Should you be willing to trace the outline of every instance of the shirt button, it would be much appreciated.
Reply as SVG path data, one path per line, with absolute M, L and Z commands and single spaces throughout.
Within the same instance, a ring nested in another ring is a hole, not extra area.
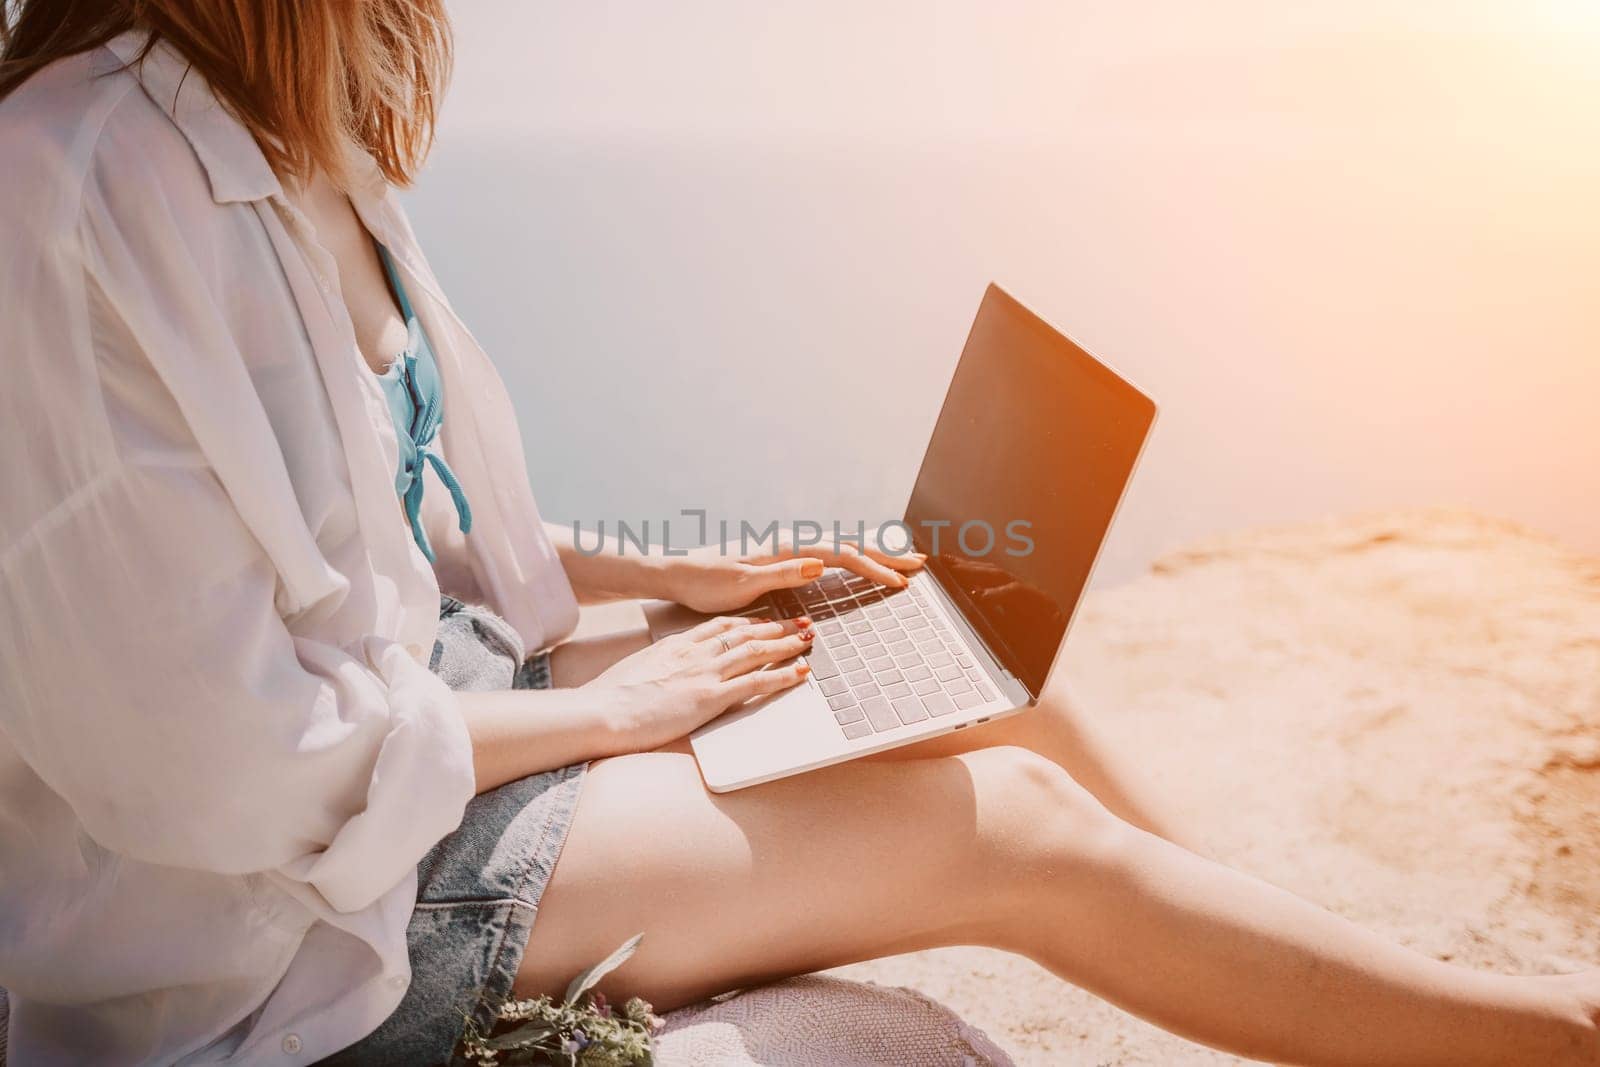
M 282 1041 L 281 1046 L 284 1052 L 290 1055 L 294 1055 L 300 1052 L 302 1048 L 302 1041 L 299 1035 L 292 1033 L 285 1035 Z

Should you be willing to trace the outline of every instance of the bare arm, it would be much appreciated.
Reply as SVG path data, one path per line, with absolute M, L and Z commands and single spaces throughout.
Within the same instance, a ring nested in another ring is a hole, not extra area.
M 464 692 L 457 694 L 471 740 L 477 793 L 483 793 L 515 779 L 571 764 L 636 750 L 612 702 L 598 689 L 586 687 L 571 689 Z
M 772 544 L 714 544 L 669 555 L 657 548 L 645 553 L 617 537 L 586 534 L 581 551 L 570 528 L 546 522 L 545 527 L 581 605 L 625 599 L 656 598 L 671 600 L 707 613 L 738 609 L 770 590 L 800 587 L 820 576 L 826 566 L 839 567 L 894 589 L 906 586 L 905 573 L 921 568 L 925 558 L 915 552 L 896 556 L 877 547 L 847 542 L 796 542 L 792 538 L 776 537 Z
M 544 527 L 557 551 L 560 562 L 581 604 L 595 604 L 624 599 L 653 598 L 671 599 L 666 575 L 669 565 L 682 559 L 657 553 L 645 555 L 635 550 L 625 554 L 616 536 L 604 537 L 599 550 L 578 551 L 571 527 L 547 522 Z M 587 543 L 594 536 L 592 532 L 584 538 Z

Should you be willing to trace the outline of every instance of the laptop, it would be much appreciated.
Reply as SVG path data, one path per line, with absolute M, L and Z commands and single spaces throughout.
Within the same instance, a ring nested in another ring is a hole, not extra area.
M 898 529 L 929 560 L 903 590 L 890 590 L 848 572 L 831 569 L 810 585 L 762 597 L 744 613 L 778 618 L 809 615 L 816 634 L 807 681 L 784 692 L 740 706 L 693 732 L 690 744 L 711 791 L 732 791 L 946 734 L 1026 710 L 1038 702 L 1058 661 L 1068 628 L 1156 418 L 1156 404 L 1139 389 L 993 284 L 983 297 Z M 653 639 L 686 629 L 705 617 L 659 602 L 645 607 Z

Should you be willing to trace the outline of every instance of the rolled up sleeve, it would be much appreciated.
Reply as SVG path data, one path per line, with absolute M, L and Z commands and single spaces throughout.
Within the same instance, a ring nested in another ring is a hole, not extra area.
M 399 882 L 430 846 L 456 826 L 473 789 L 471 746 L 454 693 L 398 644 L 370 635 L 349 649 L 291 634 L 274 607 L 274 573 L 204 466 L 124 466 L 83 496 L 5 575 L 7 669 L 20 699 L 6 704 L 4 728 L 35 771 L 73 807 L 88 834 L 106 849 L 148 862 L 229 874 L 275 871 L 313 887 L 338 911 L 360 910 Z

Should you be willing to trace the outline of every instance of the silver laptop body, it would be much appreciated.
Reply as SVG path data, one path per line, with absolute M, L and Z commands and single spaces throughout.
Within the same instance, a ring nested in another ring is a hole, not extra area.
M 716 793 L 738 789 L 912 743 L 1015 713 L 1036 704 L 1056 666 L 1072 618 L 1153 424 L 1157 407 L 1145 394 L 993 284 L 983 298 L 907 506 L 902 532 L 930 559 L 905 590 L 889 590 L 847 572 L 832 570 L 808 586 L 763 597 L 743 613 L 778 618 L 809 615 L 817 633 L 807 681 L 783 693 L 736 708 L 691 734 L 691 744 L 707 786 Z M 653 639 L 687 628 L 704 617 L 667 603 L 645 609 Z

